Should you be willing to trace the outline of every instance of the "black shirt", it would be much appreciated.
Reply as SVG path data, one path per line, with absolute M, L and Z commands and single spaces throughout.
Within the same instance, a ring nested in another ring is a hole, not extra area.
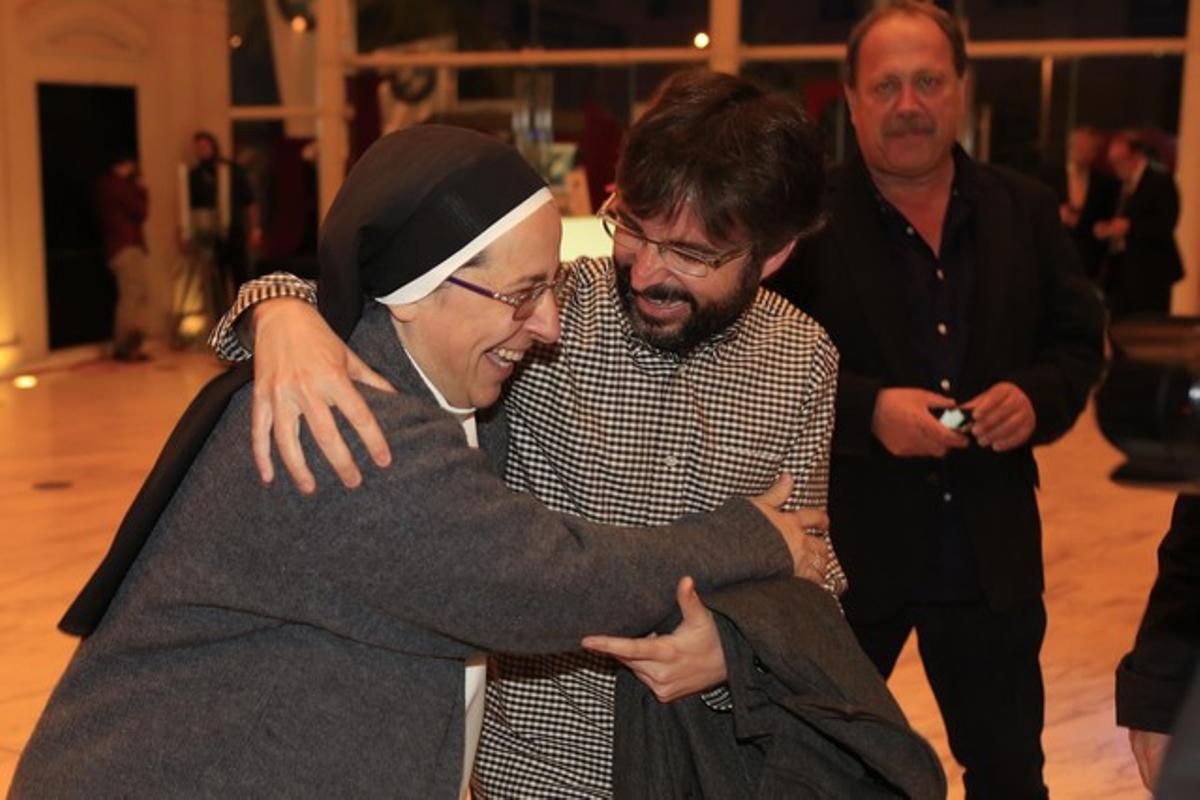
M 902 271 L 902 282 L 908 289 L 906 296 L 897 300 L 906 304 L 912 346 L 923 376 L 923 388 L 947 396 L 962 404 L 970 399 L 957 393 L 969 329 L 969 302 L 974 281 L 973 193 L 963 164 L 968 157 L 957 145 L 954 151 L 955 172 L 943 226 L 940 250 L 936 253 L 898 209 L 876 191 L 880 215 L 893 267 Z M 939 530 L 929 532 L 926 574 L 917 600 L 940 603 L 962 602 L 982 596 L 961 512 L 956 503 L 949 458 L 931 460 L 927 483 L 931 490 L 929 501 L 941 505 L 943 523 Z

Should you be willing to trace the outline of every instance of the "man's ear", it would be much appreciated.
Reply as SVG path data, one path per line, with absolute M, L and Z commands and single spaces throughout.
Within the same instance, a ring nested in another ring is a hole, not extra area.
M 764 261 L 760 282 L 764 281 L 779 270 L 788 260 L 791 256 L 798 241 L 798 237 L 792 239 L 784 246 L 771 255 Z

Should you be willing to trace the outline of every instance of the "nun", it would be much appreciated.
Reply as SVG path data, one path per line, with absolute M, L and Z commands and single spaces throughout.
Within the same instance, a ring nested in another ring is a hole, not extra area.
M 244 372 L 220 376 L 201 393 L 177 427 L 98 570 L 61 625 L 85 638 L 56 687 L 18 764 L 11 797 L 342 796 L 457 798 L 465 792 L 480 727 L 484 652 L 495 650 L 532 653 L 572 650 L 587 633 L 641 634 L 671 612 L 677 579 L 692 574 L 702 589 L 796 571 L 808 517 L 776 512 L 765 497 L 733 500 L 710 514 L 685 518 L 666 531 L 600 526 L 554 512 L 503 485 L 495 469 L 504 442 L 479 450 L 476 412 L 494 403 L 533 342 L 554 343 L 559 331 L 555 297 L 561 224 L 548 189 L 514 149 L 486 136 L 449 127 L 428 126 L 391 134 L 373 145 L 348 176 L 322 228 L 320 308 L 356 354 L 397 388 L 394 393 L 363 389 L 397 463 L 367 475 L 358 490 L 347 493 L 328 471 L 312 496 L 260 482 L 244 432 L 250 423 L 252 390 Z M 326 470 L 308 439 L 301 442 L 311 462 Z

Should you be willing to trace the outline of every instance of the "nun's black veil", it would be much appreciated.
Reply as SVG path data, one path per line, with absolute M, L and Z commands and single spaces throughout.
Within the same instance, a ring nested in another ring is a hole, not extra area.
M 383 296 L 436 268 L 545 185 L 513 148 L 479 133 L 446 126 L 423 126 L 387 135 L 374 144 L 354 166 L 333 203 L 321 231 L 318 303 L 322 315 L 342 338 L 348 339 L 361 315 L 364 299 Z M 252 365 L 242 364 L 216 377 L 200 391 L 176 426 L 120 526 L 106 556 L 59 623 L 62 631 L 83 637 L 92 634 L 170 500 L 236 391 L 253 378 Z

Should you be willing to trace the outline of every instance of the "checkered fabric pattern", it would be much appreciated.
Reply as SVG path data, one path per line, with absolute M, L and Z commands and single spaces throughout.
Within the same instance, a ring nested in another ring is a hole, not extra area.
M 247 282 L 240 287 L 234 304 L 218 321 L 209 335 L 208 344 L 220 358 L 229 361 L 242 361 L 252 358 L 252 352 L 244 346 L 238 335 L 237 324 L 243 312 L 258 303 L 266 300 L 287 297 L 299 299 L 316 304 L 316 287 L 314 282 L 304 280 L 288 273 L 276 272 Z
M 734 325 L 683 358 L 648 347 L 633 331 L 620 306 L 610 259 L 581 259 L 572 264 L 564 293 L 561 343 L 529 352 L 505 396 L 511 436 L 506 479 L 513 488 L 533 494 L 553 509 L 613 525 L 664 525 L 687 513 L 710 511 L 731 495 L 756 495 L 766 490 L 783 470 L 793 474 L 797 484 L 788 507 L 825 506 L 837 370 L 837 351 L 821 326 L 773 293 L 761 289 L 751 306 Z M 610 797 L 616 663 L 584 652 L 540 657 L 497 655 L 490 661 L 483 737 L 476 761 L 473 789 L 476 800 L 518 800 Z M 246 285 L 211 340 L 223 358 L 243 356 L 230 322 L 255 301 L 284 295 L 312 299 L 312 286 L 289 276 L 272 275 Z M 845 580 L 836 567 L 833 578 Z
M 688 513 L 712 510 L 731 495 L 759 495 L 786 469 L 797 481 L 789 506 L 825 506 L 837 371 L 837 351 L 819 325 L 773 293 L 761 289 L 751 307 L 734 325 L 683 358 L 651 348 L 635 334 L 620 306 L 610 260 L 581 259 L 572 265 L 562 312 L 562 339 L 558 346 L 529 353 L 520 377 L 510 383 L 506 397 L 511 439 L 505 478 L 511 487 L 533 494 L 553 509 L 616 525 L 660 525 Z M 543 657 L 497 655 L 491 660 L 483 737 L 475 769 L 475 796 L 489 800 L 610 797 L 616 663 L 584 652 Z

